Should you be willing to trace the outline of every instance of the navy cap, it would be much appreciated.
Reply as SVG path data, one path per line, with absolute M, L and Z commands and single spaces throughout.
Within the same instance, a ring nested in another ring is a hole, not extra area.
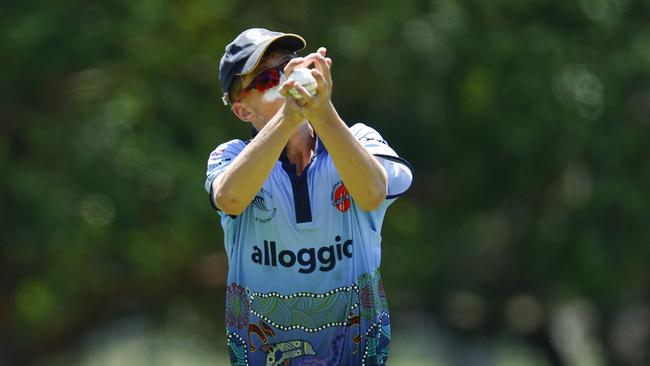
M 278 43 L 283 45 L 290 51 L 295 52 L 302 49 L 306 46 L 306 42 L 301 36 L 294 34 L 271 31 L 263 28 L 253 28 L 245 30 L 241 33 L 229 44 L 225 47 L 225 52 L 220 61 L 220 82 L 223 93 L 222 99 L 225 105 L 230 104 L 229 95 L 230 90 L 238 76 L 246 75 L 254 70 L 257 66 L 268 47 L 273 43 Z

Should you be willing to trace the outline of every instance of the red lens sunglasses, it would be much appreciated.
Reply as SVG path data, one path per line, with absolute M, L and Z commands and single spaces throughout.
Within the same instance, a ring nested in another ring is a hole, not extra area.
M 286 64 L 286 61 L 285 63 L 269 69 L 265 70 L 254 78 L 248 86 L 242 90 L 242 94 L 256 88 L 258 92 L 262 93 L 278 85 L 280 81 L 281 75 Z
M 263 93 L 270 89 L 279 85 L 281 77 L 283 73 L 284 68 L 289 61 L 296 56 L 293 56 L 283 61 L 280 65 L 267 69 L 263 71 L 254 78 L 249 85 L 244 88 L 241 92 L 239 96 L 240 97 L 245 93 L 255 88 L 258 92 Z

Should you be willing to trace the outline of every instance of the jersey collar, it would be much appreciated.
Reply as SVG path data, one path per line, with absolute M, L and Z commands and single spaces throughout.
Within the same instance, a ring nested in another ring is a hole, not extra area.
M 282 163 L 285 169 L 295 170 L 295 165 L 290 162 L 287 156 L 286 147 L 282 150 L 278 160 Z M 314 151 L 314 155 L 312 159 L 322 153 L 327 151 L 325 146 L 316 134 L 316 139 Z M 253 127 L 251 130 L 251 140 L 257 135 L 258 131 Z

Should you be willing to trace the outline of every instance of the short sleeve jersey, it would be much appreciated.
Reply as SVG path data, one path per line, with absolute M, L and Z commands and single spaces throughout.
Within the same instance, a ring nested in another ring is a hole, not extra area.
M 386 297 L 379 272 L 381 252 L 381 226 L 387 207 L 411 186 L 413 174 L 409 164 L 395 153 L 377 131 L 363 124 L 355 124 L 350 130 L 365 149 L 379 159 L 388 174 L 388 195 L 378 209 L 368 212 L 359 208 L 345 187 L 324 145 L 317 139 L 312 160 L 300 176 L 296 174 L 294 165 L 290 164 L 283 153 L 249 206 L 237 217 L 219 211 L 229 265 L 226 299 L 226 323 L 229 354 L 233 365 L 380 365 L 386 362 L 390 341 L 390 321 Z M 232 140 L 217 147 L 209 156 L 205 189 L 210 192 L 213 179 L 223 173 L 248 143 L 240 140 Z

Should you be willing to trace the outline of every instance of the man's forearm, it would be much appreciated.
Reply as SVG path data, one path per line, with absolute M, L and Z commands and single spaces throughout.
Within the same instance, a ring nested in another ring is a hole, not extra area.
M 262 186 L 277 161 L 278 157 L 285 146 L 292 132 L 298 124 L 293 121 L 285 121 L 282 111 L 275 115 L 258 133 L 255 137 L 234 160 L 225 172 L 214 180 L 212 184 L 214 201 L 219 208 L 227 214 L 238 215 L 245 209 Z
M 385 198 L 387 193 L 387 174 L 384 168 L 374 156 L 367 151 L 355 137 L 344 122 L 339 116 L 331 103 L 326 113 L 321 114 L 320 117 L 310 122 L 327 148 L 337 170 L 350 194 L 362 210 L 370 211 L 376 209 Z

